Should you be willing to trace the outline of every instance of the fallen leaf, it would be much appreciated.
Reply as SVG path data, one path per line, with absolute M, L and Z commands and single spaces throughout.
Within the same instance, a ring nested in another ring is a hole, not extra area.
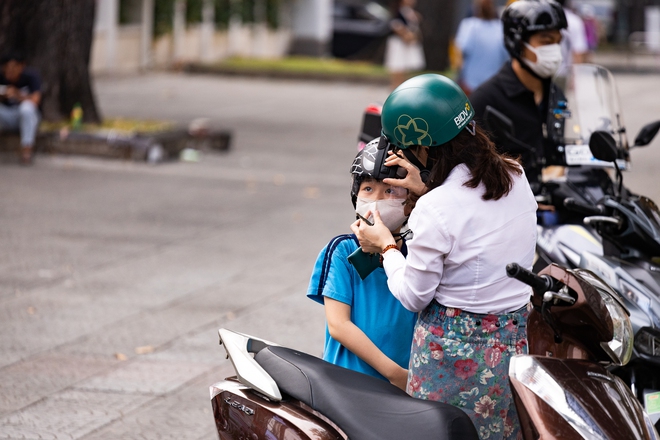
M 304 190 L 304 197 L 310 199 L 315 199 L 319 197 L 320 193 L 320 191 L 318 187 L 306 187 Z
M 140 346 L 135 348 L 135 353 L 139 355 L 151 353 L 154 351 L 154 347 L 149 345 L 145 345 L 147 346 Z
M 30 306 L 29 306 L 27 310 L 27 313 L 30 315 L 34 315 L 36 313 L 36 309 L 34 307 Z
M 115 353 L 115 358 L 120 361 L 126 361 L 128 358 L 125 354 L 121 353 Z

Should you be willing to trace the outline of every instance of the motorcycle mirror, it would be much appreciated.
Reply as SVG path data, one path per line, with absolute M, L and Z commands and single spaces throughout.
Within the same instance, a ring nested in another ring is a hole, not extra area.
M 514 127 L 511 119 L 506 116 L 502 113 L 491 106 L 486 106 L 484 114 L 484 122 L 488 130 L 493 132 L 497 138 L 502 140 L 515 138 Z
M 656 121 L 645 125 L 640 131 L 636 137 L 634 142 L 634 146 L 645 146 L 649 144 L 655 136 L 660 129 L 660 121 Z
M 596 159 L 608 162 L 614 162 L 618 157 L 618 148 L 617 150 L 616 142 L 610 133 L 605 131 L 594 131 L 591 135 L 589 141 L 589 147 L 592 154 Z

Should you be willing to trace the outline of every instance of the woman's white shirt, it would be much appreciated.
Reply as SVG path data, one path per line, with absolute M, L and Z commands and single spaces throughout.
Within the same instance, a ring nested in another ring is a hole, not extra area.
M 407 258 L 398 252 L 389 252 L 385 254 L 384 265 L 390 290 L 409 311 L 421 311 L 434 299 L 444 306 L 462 309 L 474 313 L 492 313 L 499 314 L 519 309 L 529 301 L 531 290 L 527 285 L 507 277 L 505 269 L 507 263 L 515 262 L 528 269 L 532 268 L 537 233 L 536 220 L 537 204 L 524 174 L 514 176 L 514 183 L 510 193 L 498 200 L 483 201 L 484 185 L 480 184 L 476 189 L 462 185 L 472 177 L 466 165 L 462 164 L 454 168 L 444 183 L 421 197 L 410 215 L 409 225 L 414 237 L 407 242 L 408 252 Z

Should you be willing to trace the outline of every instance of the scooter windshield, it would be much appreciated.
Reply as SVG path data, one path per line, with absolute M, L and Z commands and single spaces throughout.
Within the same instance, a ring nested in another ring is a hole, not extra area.
M 567 165 L 579 165 L 612 166 L 594 159 L 588 149 L 589 140 L 592 133 L 596 131 L 605 131 L 611 134 L 616 141 L 619 148 L 627 152 L 628 148 L 628 142 L 625 133 L 624 124 L 615 83 L 613 76 L 608 70 L 600 66 L 589 64 L 575 64 L 568 70 L 566 75 L 558 76 L 553 79 L 554 83 L 557 88 L 551 95 L 549 110 L 549 129 L 554 132 L 557 141 L 567 147 L 566 155 Z M 619 166 L 623 169 L 627 168 L 627 163 L 623 160 L 619 160 Z M 574 149 L 570 146 L 582 146 Z
M 637 200 L 637 205 L 642 211 L 646 215 L 647 226 L 649 230 L 649 235 L 658 242 L 660 243 L 660 211 L 655 203 L 650 199 L 646 197 L 640 197 L 638 201 Z

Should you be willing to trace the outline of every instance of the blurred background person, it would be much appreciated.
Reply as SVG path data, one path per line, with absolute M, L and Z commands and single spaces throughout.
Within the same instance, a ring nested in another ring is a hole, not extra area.
M 562 31 L 562 39 L 561 44 L 563 61 L 558 73 L 560 75 L 565 75 L 573 64 L 583 63 L 587 62 L 589 47 L 588 48 L 587 35 L 585 25 L 581 17 L 574 12 L 571 7 L 571 0 L 557 0 L 562 6 L 565 14 L 568 27 Z
M 38 107 L 41 100 L 41 81 L 39 76 L 34 70 L 27 68 L 24 56 L 16 52 L 4 55 L 0 61 L 0 130 L 18 130 L 21 138 L 21 147 L 20 158 L 22 165 L 31 163 L 33 149 L 40 117 Z
M 580 7 L 579 12 L 584 24 L 586 35 L 588 50 L 587 56 L 598 48 L 599 39 L 598 22 L 596 18 L 596 14 L 594 6 L 589 4 L 584 4 Z
M 407 79 L 407 75 L 411 72 L 425 69 L 425 58 L 421 40 L 420 22 L 422 16 L 414 9 L 417 0 L 394 0 L 392 8 L 392 19 L 390 25 L 393 33 L 387 39 L 385 58 L 385 65 L 390 74 L 391 87 L 393 89 Z
M 468 95 L 480 85 L 498 72 L 502 65 L 510 59 L 504 45 L 502 23 L 498 18 L 495 6 L 492 0 L 475 0 L 473 4 L 474 16 L 463 19 L 460 24 L 454 42 L 459 53 L 460 67 L 458 82 L 464 92 Z

